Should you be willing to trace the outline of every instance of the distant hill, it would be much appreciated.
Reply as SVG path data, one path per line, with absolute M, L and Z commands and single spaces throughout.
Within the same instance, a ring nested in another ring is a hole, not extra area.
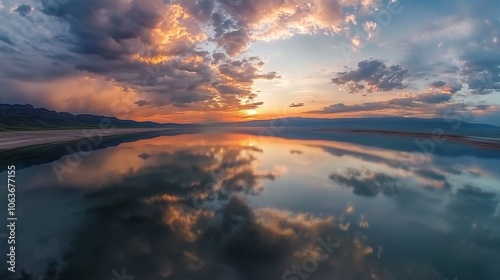
M 14 105 L 0 104 L 0 131 L 11 130 L 36 130 L 90 128 L 97 128 L 102 120 L 106 118 L 115 126 L 119 128 L 153 128 L 157 127 L 186 128 L 192 127 L 207 128 L 257 128 L 261 127 L 278 130 L 282 127 L 288 129 L 296 128 L 314 130 L 353 130 L 411 132 L 432 134 L 437 129 L 441 130 L 448 135 L 457 135 L 500 138 L 500 127 L 486 124 L 471 123 L 462 120 L 448 119 L 425 119 L 396 117 L 368 118 L 322 119 L 292 117 L 270 120 L 261 120 L 227 123 L 223 122 L 203 124 L 185 124 L 145 122 L 140 122 L 129 120 L 121 120 L 114 117 L 109 117 L 86 114 L 74 115 L 70 113 L 53 111 L 43 108 L 35 108 L 30 105 Z
M 225 127 L 265 127 L 277 130 L 281 127 L 286 128 L 305 128 L 317 130 L 355 130 L 378 131 L 413 132 L 431 134 L 435 131 L 439 130 L 448 135 L 457 135 L 487 137 L 500 137 L 500 127 L 487 124 L 472 123 L 457 119 L 446 119 L 442 118 L 426 119 L 395 117 L 382 117 L 378 118 L 355 118 L 333 119 L 295 118 L 284 118 L 272 120 L 260 120 L 243 122 L 227 123 L 213 123 L 206 126 Z
M 59 129 L 94 128 L 98 128 L 102 119 L 107 119 L 115 126 L 119 128 L 138 128 L 171 127 L 183 126 L 178 124 L 161 124 L 153 122 L 140 122 L 129 120 L 121 120 L 117 118 L 85 114 L 74 115 L 70 113 L 53 111 L 43 108 L 35 108 L 31 105 L 16 105 L 0 104 L 0 130 L 36 130 Z

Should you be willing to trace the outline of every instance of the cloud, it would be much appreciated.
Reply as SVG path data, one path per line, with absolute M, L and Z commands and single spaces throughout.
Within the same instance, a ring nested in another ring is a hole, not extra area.
M 446 85 L 446 82 L 441 81 L 437 81 L 432 83 L 429 85 L 436 88 L 442 87 Z
M 386 165 L 391 168 L 406 168 L 404 160 L 393 159 L 381 156 L 367 152 L 363 151 L 359 151 L 325 146 L 318 146 L 326 152 L 338 158 L 345 157 L 351 157 L 362 160 L 362 161 Z
M 7 36 L 4 34 L 0 34 L 0 41 L 1 41 L 12 46 L 14 44 L 12 40 Z
M 152 105 L 153 103 L 151 101 L 139 100 L 133 103 L 140 107 L 146 106 L 148 105 Z
M 435 104 L 444 103 L 449 101 L 453 98 L 451 94 L 441 93 L 429 93 L 427 94 L 421 94 L 416 97 L 415 100 L 426 104 Z
M 304 107 L 306 105 L 303 103 L 292 103 L 288 106 L 292 108 Z
M 40 227 L 35 223 L 26 223 L 27 245 L 33 245 L 17 252 L 26 256 L 19 268 L 34 278 L 44 274 L 44 269 L 65 279 L 81 280 L 111 278 L 110 269 L 126 267 L 128 275 L 135 275 L 150 279 L 202 279 L 237 279 L 242 274 L 251 279 L 275 279 L 293 266 L 316 254 L 317 238 L 328 239 L 340 244 L 332 256 L 320 264 L 313 275 L 320 279 L 368 279 L 374 275 L 383 279 L 408 279 L 415 270 L 408 271 L 407 262 L 400 263 L 388 274 L 379 274 L 387 264 L 377 257 L 377 247 L 386 244 L 370 241 L 379 237 L 366 229 L 366 225 L 374 223 L 360 205 L 353 205 L 343 211 L 336 207 L 326 213 L 316 205 L 307 212 L 295 209 L 260 208 L 250 203 L 254 194 L 260 194 L 263 189 L 258 183 L 270 178 L 265 172 L 257 172 L 256 165 L 260 151 L 247 145 L 238 138 L 214 135 L 201 139 L 178 134 L 177 137 L 142 139 L 140 146 L 125 142 L 113 149 L 101 149 L 84 161 L 78 171 L 81 176 L 68 176 L 65 184 L 55 187 L 53 176 L 47 176 L 51 164 L 41 164 L 30 174 L 35 180 L 26 189 L 25 198 L 34 206 L 42 206 L 52 200 L 52 206 L 48 210 L 61 227 Z M 455 232 L 474 231 L 473 241 L 491 251 L 491 242 L 481 243 L 495 233 L 495 228 L 471 229 L 472 224 L 494 224 L 497 220 L 498 195 L 470 187 L 451 193 L 447 190 L 427 192 L 414 187 L 427 183 L 400 176 L 408 173 L 395 169 L 388 173 L 374 172 L 363 169 L 344 169 L 332 175 L 332 182 L 341 184 L 357 194 L 372 197 L 380 195 L 390 196 L 395 207 L 411 218 L 411 222 L 442 230 L 443 224 L 428 223 L 427 214 L 435 211 L 436 207 L 451 215 L 445 228 L 456 227 Z M 438 181 L 449 175 L 429 161 L 429 170 L 416 171 L 423 176 Z M 408 145 L 406 153 L 400 150 L 383 154 L 388 159 L 402 160 L 412 154 L 415 145 Z M 187 208 L 193 197 L 205 197 L 210 206 Z M 434 157 L 448 168 L 455 167 L 460 161 L 451 164 L 449 159 Z M 30 207 L 25 217 L 35 217 L 39 207 Z M 380 157 L 379 150 L 363 149 L 356 151 L 373 153 Z M 46 188 L 53 190 L 40 199 L 39 192 Z M 462 161 L 468 163 L 459 169 L 470 170 L 468 161 Z M 50 263 L 53 259 L 61 260 L 57 266 Z M 42 153 L 38 156 L 46 162 L 47 156 Z M 222 187 L 228 195 L 220 195 Z M 56 199 L 65 194 L 66 200 Z M 495 268 L 496 263 L 492 261 L 490 267 Z M 455 239 L 460 243 L 462 234 Z M 67 153 L 64 144 L 60 149 Z M 490 174 L 496 174 L 492 166 Z
M 308 111 L 305 113 L 318 114 L 329 114 L 355 112 L 363 112 L 387 110 L 393 109 L 398 110 L 416 111 L 417 112 L 428 113 L 434 110 L 428 106 L 431 105 L 447 104 L 453 99 L 453 95 L 446 93 L 423 93 L 419 94 L 414 94 L 399 98 L 395 98 L 384 101 L 371 102 L 349 105 L 342 103 L 338 103 L 327 106 L 317 110 Z
M 500 21 L 493 10 L 485 13 L 477 11 L 482 16 L 477 19 L 477 27 L 473 35 L 468 38 L 468 42 L 474 42 L 474 44 L 466 44 L 462 54 L 459 58 L 462 63 L 462 69 L 461 74 L 468 85 L 468 89 L 472 90 L 472 94 L 482 95 L 500 91 Z
M 129 275 L 140 275 L 146 279 L 185 279 L 237 279 L 241 275 L 246 275 L 250 279 L 273 279 L 315 252 L 325 256 L 328 252 L 316 250 L 318 238 L 342 244 L 334 250 L 342 257 L 342 264 L 336 263 L 337 257 L 324 261 L 324 268 L 318 269 L 316 275 L 321 278 L 333 275 L 337 277 L 351 273 L 357 266 L 356 275 L 365 274 L 370 276 L 372 266 L 365 265 L 367 241 L 360 241 L 361 229 L 353 226 L 346 235 L 332 214 L 323 215 L 270 208 L 255 208 L 244 199 L 262 192 L 261 181 L 272 178 L 265 172 L 257 172 L 255 168 L 256 154 L 260 152 L 245 145 L 235 144 L 234 139 L 222 139 L 217 135 L 218 144 L 187 144 L 185 136 L 171 137 L 163 143 L 157 139 L 145 140 L 145 145 L 119 145 L 116 150 L 108 149 L 99 150 L 104 157 L 97 156 L 89 165 L 83 164 L 78 171 L 88 176 L 69 176 L 63 188 L 85 189 L 89 194 L 82 197 L 70 210 L 78 209 L 84 219 L 61 219 L 74 216 L 72 211 L 58 211 L 55 220 L 64 222 L 62 229 L 66 229 L 76 221 L 78 230 L 62 231 L 73 233 L 67 239 L 85 241 L 68 244 L 57 238 L 61 235 L 60 229 L 49 228 L 30 240 L 35 243 L 43 239 L 50 240 L 49 245 L 35 248 L 37 257 L 28 258 L 20 268 L 33 278 L 44 274 L 44 269 L 53 271 L 61 277 L 78 280 L 109 278 L 111 269 L 125 266 Z M 33 175 L 44 179 L 37 181 L 38 186 L 55 186 L 45 171 Z M 190 208 L 195 197 L 208 204 Z M 96 170 L 112 175 L 103 180 L 102 174 L 96 174 Z M 53 209 L 62 209 L 65 203 L 55 203 Z M 90 267 L 96 262 L 106 269 Z M 60 264 L 50 264 L 53 258 L 60 260 Z M 124 156 L 129 159 L 126 164 L 122 164 Z
M 440 18 L 438 21 L 432 23 L 416 36 L 415 39 L 416 41 L 443 40 L 452 40 L 463 39 L 469 37 L 471 33 L 473 33 L 476 27 L 476 23 L 473 19 L 466 17 L 456 17 L 448 16 Z
M 495 92 L 500 92 L 500 56 L 498 53 L 500 49 L 499 47 L 495 51 L 491 51 L 486 53 L 482 52 L 474 52 L 468 53 L 461 57 L 465 60 L 461 73 L 464 77 L 468 85 L 468 89 L 472 90 L 473 94 L 481 95 L 488 94 Z
M 346 72 L 339 72 L 336 77 L 331 80 L 335 85 L 346 85 L 350 93 L 357 92 L 366 88 L 367 92 L 376 91 L 390 91 L 396 89 L 403 89 L 407 87 L 404 81 L 408 74 L 408 70 L 405 69 L 398 65 L 387 66 L 385 63 L 379 60 L 365 60 L 358 63 L 358 69 Z
M 450 54 L 448 50 L 444 48 L 435 48 L 441 42 L 424 42 L 420 41 L 405 44 L 406 48 L 406 53 L 401 63 L 402 66 L 409 70 L 408 77 L 413 80 L 422 79 L 434 79 L 438 76 L 452 76 L 456 77 L 460 71 L 460 66 L 455 57 L 450 57 Z
M 5 76 L 27 91 L 26 82 L 50 83 L 63 77 L 80 79 L 84 76 L 102 77 L 111 83 L 137 95 L 138 99 L 130 102 L 130 106 L 148 107 L 143 114 L 152 114 L 155 108 L 170 107 L 181 108 L 185 111 L 207 111 L 225 113 L 257 108 L 263 102 L 254 102 L 258 94 L 251 89 L 255 81 L 280 79 L 280 75 L 274 71 L 262 71 L 266 64 L 257 57 L 233 57 L 244 50 L 237 38 L 249 39 L 247 27 L 241 26 L 230 32 L 224 29 L 221 38 L 206 32 L 206 27 L 219 28 L 209 24 L 218 12 L 223 18 L 230 16 L 230 12 L 213 1 L 179 1 L 172 3 L 156 0 L 134 0 L 130 1 L 114 0 L 105 2 L 92 0 L 84 4 L 78 1 L 71 1 L 52 8 L 50 1 L 42 1 L 42 13 L 37 10 L 36 18 L 44 19 L 38 26 L 47 27 L 42 34 L 58 31 L 54 38 L 39 46 L 31 45 L 25 49 L 19 49 L 16 54 L 6 58 L 18 66 L 5 72 Z M 203 43 L 211 40 L 217 40 L 223 50 L 202 48 Z M 230 19 L 220 24 L 220 28 L 233 28 L 237 25 Z M 6 33 L 1 40 L 11 44 L 17 43 Z M 56 23 L 67 24 L 68 28 L 59 30 Z M 30 91 L 22 94 L 26 96 L 34 96 L 37 92 Z M 37 63 L 37 72 L 29 66 Z M 34 41 L 40 38 L 29 38 Z
M 500 50 L 500 44 L 498 40 L 500 36 L 500 21 L 497 17 L 498 11 L 491 7 L 492 1 L 478 1 L 477 5 L 470 6 L 466 15 L 455 15 L 442 18 L 424 28 L 411 42 L 407 43 L 408 52 L 402 64 L 409 69 L 412 77 L 416 78 L 423 77 L 435 79 L 437 77 L 451 77 L 467 84 L 470 93 L 477 95 L 483 95 L 500 91 L 500 58 L 498 54 Z
M 225 33 L 216 41 L 230 56 L 236 56 L 244 51 L 248 46 L 251 40 L 248 34 L 248 32 L 242 29 L 237 30 Z
M 251 41 L 262 40 L 271 40 L 282 38 L 290 37 L 296 34 L 316 34 L 321 32 L 332 34 L 339 30 L 342 23 L 342 4 L 335 0 L 315 0 L 311 1 L 295 0 L 286 1 L 276 0 L 255 0 L 253 1 L 241 1 L 236 5 L 232 5 L 231 1 L 219 1 L 225 3 L 217 12 L 213 18 L 213 24 L 216 28 L 214 30 L 216 34 L 215 40 L 219 46 L 223 47 L 230 55 L 235 55 L 246 49 Z M 346 5 L 347 6 L 353 6 L 358 3 Z
M 435 81 L 429 85 L 432 89 L 433 90 L 437 90 L 441 92 L 442 93 L 446 93 L 453 94 L 461 90 L 462 90 L 462 84 L 460 83 L 447 83 L 443 81 Z
M 494 217 L 498 206 L 498 196 L 496 193 L 485 191 L 480 188 L 466 184 L 463 188 L 459 189 L 455 195 L 453 200 L 448 207 L 451 212 L 456 216 L 468 221 L 474 221 L 477 219 L 487 217 Z
M 434 79 L 438 76 L 442 76 L 446 77 L 450 76 L 457 77 L 460 71 L 461 66 L 456 54 L 461 52 L 461 48 L 471 41 L 470 36 L 475 33 L 478 25 L 475 19 L 465 15 L 456 16 L 445 15 L 431 21 L 423 27 L 412 32 L 413 36 L 406 37 L 402 42 L 406 49 L 406 53 L 401 64 L 409 70 L 411 77 L 418 78 Z
M 368 37 L 368 39 L 370 39 L 376 35 L 377 31 L 377 23 L 372 21 L 368 21 L 363 24 L 363 28 L 365 32 Z
M 128 105 L 141 110 L 141 118 L 166 116 L 166 112 L 197 113 L 199 118 L 210 116 L 215 118 L 259 107 L 259 92 L 252 89 L 258 80 L 275 81 L 283 75 L 266 67 L 266 62 L 257 57 L 247 57 L 251 43 L 292 37 L 299 34 L 315 35 L 320 34 L 334 35 L 345 32 L 354 20 L 373 38 L 381 27 L 379 22 L 367 19 L 365 12 L 380 9 L 381 1 L 290 0 L 269 0 L 241 1 L 227 0 L 173 1 L 151 0 L 67 1 L 53 8 L 53 1 L 43 0 L 39 5 L 15 4 L 10 11 L 2 10 L 2 24 L 9 22 L 0 34 L 0 59 L 17 67 L 0 70 L 2 77 L 25 91 L 22 98 L 39 102 L 40 98 L 34 98 L 39 92 L 27 83 L 39 83 L 42 89 L 48 84 L 63 78 L 83 79 L 88 76 L 102 78 L 131 95 L 135 95 L 135 99 L 127 99 Z M 410 41 L 402 44 L 408 47 L 408 57 L 392 65 L 380 59 L 363 60 L 354 68 L 339 73 L 330 81 L 350 92 L 385 92 L 406 89 L 411 85 L 430 86 L 425 95 L 386 102 L 391 109 L 405 108 L 402 103 L 415 105 L 452 103 L 455 94 L 467 87 L 473 94 L 485 94 L 500 91 L 499 22 L 492 11 L 487 11 L 484 19 L 477 16 L 488 3 L 481 2 L 482 9 L 474 8 L 464 18 L 448 17 L 442 22 L 432 23 Z M 363 109 L 373 111 L 385 104 L 358 104 Z M 332 110 L 347 110 L 344 104 L 337 104 Z M 430 82 L 413 81 L 425 76 Z M 456 41 L 457 45 L 447 48 L 450 41 Z
M 31 6 L 31 5 L 26 4 L 22 4 L 18 6 L 17 7 L 17 8 L 13 10 L 15 12 L 24 17 L 25 16 L 29 14 L 30 14 L 33 9 Z
M 361 112 L 381 110 L 387 108 L 385 102 L 369 102 L 371 103 L 366 103 L 351 105 L 346 105 L 343 103 L 338 103 L 330 105 L 319 110 L 308 111 L 305 113 L 318 114 L 330 114 L 350 112 Z
M 343 19 L 345 9 L 362 7 L 368 9 L 378 8 L 372 1 L 302 0 L 266 0 L 244 1 L 225 0 L 175 1 L 152 0 L 68 1 L 62 3 L 46 0 L 42 0 L 38 6 L 24 4 L 18 5 L 15 11 L 24 17 L 2 11 L 2 24 L 8 21 L 10 27 L 1 35 L 0 58 L 17 67 L 8 70 L 2 69 L 0 74 L 20 88 L 27 89 L 26 83 L 39 83 L 43 86 L 63 78 L 83 79 L 89 76 L 93 78 L 103 78 L 111 84 L 137 96 L 135 100 L 127 101 L 131 107 L 141 107 L 142 117 L 159 116 L 167 109 L 176 112 L 176 108 L 185 112 L 210 113 L 214 117 L 258 107 L 261 103 L 255 101 L 259 94 L 252 89 L 257 80 L 275 80 L 281 77 L 280 73 L 265 68 L 265 62 L 257 57 L 246 57 L 251 42 L 273 40 L 292 37 L 297 34 L 335 34 L 346 24 Z M 38 91 L 24 91 L 23 96 L 36 96 Z

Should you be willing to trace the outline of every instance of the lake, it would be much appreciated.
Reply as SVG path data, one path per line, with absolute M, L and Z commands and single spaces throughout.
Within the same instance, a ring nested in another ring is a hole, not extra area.
M 3 154 L 1 178 L 7 178 L 6 165 L 16 165 L 17 211 L 16 277 L 10 279 L 133 280 L 180 279 L 282 279 L 286 280 L 325 279 L 497 279 L 500 274 L 500 151 L 446 141 L 439 143 L 426 139 L 377 135 L 286 130 L 281 133 L 264 133 L 260 130 L 234 129 L 230 131 L 160 133 L 115 137 L 77 154 L 78 144 L 19 149 Z M 2 188 L 2 198 L 7 190 Z

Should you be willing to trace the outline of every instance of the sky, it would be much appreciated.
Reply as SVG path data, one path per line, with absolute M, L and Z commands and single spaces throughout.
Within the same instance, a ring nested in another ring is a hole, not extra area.
M 0 0 L 0 103 L 27 104 L 52 110 L 103 115 L 145 121 L 188 123 L 192 122 L 235 121 L 289 117 L 327 118 L 393 116 L 449 119 L 450 115 L 467 121 L 500 124 L 500 6 L 497 0 L 207 0 L 34 0 L 23 1 Z

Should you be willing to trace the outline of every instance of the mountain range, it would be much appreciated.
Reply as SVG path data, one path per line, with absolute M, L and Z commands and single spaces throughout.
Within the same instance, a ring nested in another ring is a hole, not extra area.
M 84 114 L 75 115 L 70 113 L 53 111 L 43 108 L 36 108 L 31 105 L 18 105 L 0 104 L 0 130 L 41 130 L 87 128 L 97 128 L 102 120 L 106 119 L 113 125 L 119 128 L 186 128 L 190 127 L 211 128 L 257 128 L 261 127 L 273 129 L 287 128 L 323 130 L 391 131 L 398 132 L 433 133 L 437 131 L 449 135 L 462 135 L 484 137 L 500 137 L 500 127 L 487 124 L 481 124 L 468 122 L 459 118 L 441 118 L 427 119 L 396 117 L 370 118 L 346 118 L 336 119 L 298 118 L 294 117 L 269 120 L 258 120 L 229 123 L 225 122 L 198 124 L 187 124 L 144 122 L 139 122 L 131 120 L 123 120 L 113 117 Z
M 146 128 L 176 126 L 181 126 L 176 124 L 161 124 L 153 122 L 139 122 L 131 120 L 122 120 L 114 117 L 110 117 L 87 114 L 81 114 L 75 115 L 70 113 L 53 111 L 43 108 L 36 108 L 31 105 L 18 105 L 0 104 L 0 130 L 38 130 L 61 129 L 90 128 L 98 128 L 102 120 L 106 118 L 106 122 L 119 128 Z

